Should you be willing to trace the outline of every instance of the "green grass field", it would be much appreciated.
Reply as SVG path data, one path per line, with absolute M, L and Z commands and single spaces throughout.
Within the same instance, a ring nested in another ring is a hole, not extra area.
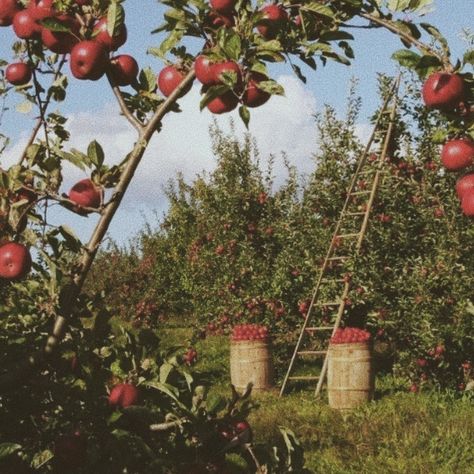
M 365 473 L 370 474 L 385 473 L 465 474 L 474 473 L 474 397 L 446 392 L 407 393 L 406 386 L 389 375 L 377 378 L 376 389 L 376 400 L 344 416 L 329 408 L 325 399 L 316 400 L 311 390 L 294 393 L 279 400 L 277 390 L 253 396 L 260 408 L 251 415 L 250 420 L 257 441 L 275 443 L 279 436 L 278 427 L 282 426 L 293 429 L 305 449 L 306 467 L 315 473 L 334 474 Z M 200 357 L 195 369 L 209 376 L 215 386 L 214 390 L 224 394 L 229 393 L 229 346 L 227 337 L 209 337 L 196 346 Z M 165 345 L 182 343 L 190 333 L 187 329 L 166 329 L 160 334 Z

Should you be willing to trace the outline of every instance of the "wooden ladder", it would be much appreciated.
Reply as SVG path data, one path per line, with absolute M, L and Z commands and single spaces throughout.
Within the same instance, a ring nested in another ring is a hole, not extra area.
M 339 327 L 346 307 L 350 286 L 350 278 L 343 264 L 358 254 L 361 248 L 367 230 L 370 214 L 374 201 L 377 189 L 383 176 L 382 168 L 386 158 L 392 136 L 395 116 L 398 104 L 398 91 L 401 77 L 399 76 L 393 83 L 385 99 L 366 147 L 358 162 L 346 195 L 346 199 L 334 230 L 328 250 L 321 267 L 320 271 L 291 360 L 280 391 L 280 397 L 284 394 L 290 381 L 306 382 L 317 381 L 315 392 L 316 397 L 320 395 L 327 371 L 329 337 L 333 335 Z M 323 359 L 320 375 L 292 375 L 297 361 L 306 357 Z M 371 154 L 371 148 L 388 113 L 389 117 L 388 126 L 385 133 L 381 152 L 375 161 L 368 163 L 368 158 Z M 315 308 L 327 313 L 331 308 L 336 311 L 334 323 L 325 325 L 319 325 L 312 323 Z M 324 349 L 311 347 L 307 349 L 303 347 L 308 337 L 312 338 L 319 333 L 327 334 L 327 342 Z M 338 255 L 338 249 L 342 241 L 351 244 L 352 254 Z M 338 296 L 333 298 L 321 297 L 322 290 L 326 287 L 330 287 Z M 360 189 L 359 183 L 362 178 L 371 182 L 366 189 Z M 330 275 L 336 265 L 338 269 L 339 277 L 335 278 Z M 356 228 L 346 232 L 344 228 L 347 222 Z M 353 210 L 354 205 L 358 206 Z

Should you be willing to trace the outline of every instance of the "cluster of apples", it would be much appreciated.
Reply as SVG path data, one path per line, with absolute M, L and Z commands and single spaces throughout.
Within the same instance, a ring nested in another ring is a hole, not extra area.
M 234 326 L 231 336 L 231 341 L 241 341 L 266 340 L 268 337 L 268 327 L 256 324 L 243 324 Z
M 83 7 L 90 4 L 91 0 L 75 0 L 69 12 L 55 11 L 54 6 L 54 0 L 30 0 L 25 9 L 17 0 L 0 0 L 0 26 L 12 26 L 17 37 L 26 40 L 39 40 L 46 49 L 58 54 L 70 54 L 70 66 L 73 76 L 82 80 L 99 80 L 108 70 L 115 84 L 121 86 L 131 85 L 135 81 L 139 69 L 136 61 L 131 55 L 119 55 L 115 57 L 109 58 L 109 54 L 116 50 L 126 42 L 127 36 L 127 30 L 125 24 L 121 25 L 115 35 L 111 36 L 107 30 L 107 17 L 91 20 L 89 14 L 84 16 Z M 24 85 L 30 82 L 32 75 L 32 66 L 24 61 L 8 65 L 5 71 L 6 80 L 16 86 Z M 49 28 L 43 24 L 48 19 L 52 19 L 61 26 L 61 31 L 52 31 L 59 28 Z
M 424 102 L 427 107 L 440 110 L 446 112 L 451 112 L 457 110 L 461 111 L 466 109 L 465 101 L 467 93 L 464 79 L 458 74 L 446 72 L 436 72 L 429 76 L 423 86 L 422 94 Z M 474 165 L 474 143 L 471 138 L 466 136 L 449 140 L 443 146 L 441 154 L 441 161 L 446 170 L 451 171 L 463 171 Z M 464 214 L 468 216 L 474 216 L 474 173 L 468 172 L 457 181 L 456 190 L 458 196 L 461 202 L 461 207 Z
M 285 25 L 289 18 L 288 14 L 282 5 L 272 3 L 261 8 L 260 12 L 262 17 L 257 26 L 258 32 L 266 39 L 274 39 Z M 231 27 L 235 25 L 235 18 L 236 14 L 235 7 L 238 0 L 210 0 L 211 12 L 210 16 L 211 24 L 218 27 L 222 26 Z M 295 19 L 296 24 L 299 21 Z
M 371 338 L 371 334 L 367 331 L 359 328 L 349 327 L 343 328 L 338 328 L 333 336 L 331 337 L 330 342 L 332 344 L 338 344 L 357 343 L 368 342 Z
M 265 104 L 272 95 L 258 87 L 260 83 L 269 80 L 267 76 L 259 72 L 249 71 L 234 61 L 223 61 L 213 63 L 207 55 L 200 55 L 195 59 L 194 68 L 196 77 L 202 84 L 204 94 L 210 87 L 224 84 L 223 78 L 226 73 L 235 74 L 236 78 L 234 88 L 213 99 L 207 104 L 207 108 L 214 114 L 222 114 L 232 111 L 241 103 L 248 107 L 254 108 Z M 257 27 L 258 32 L 266 39 L 274 39 L 284 26 L 289 17 L 283 6 L 276 4 L 268 4 L 261 9 L 262 18 Z M 237 0 L 210 0 L 211 11 L 210 16 L 212 26 L 229 28 L 235 26 L 236 8 Z M 178 87 L 185 77 L 185 71 L 176 65 L 170 65 L 163 69 L 158 76 L 158 86 L 163 95 L 168 96 Z M 190 87 L 183 91 L 183 95 L 188 92 Z

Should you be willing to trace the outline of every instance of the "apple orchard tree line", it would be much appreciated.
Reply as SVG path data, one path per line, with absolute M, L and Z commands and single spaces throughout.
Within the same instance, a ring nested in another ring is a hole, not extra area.
M 35 107 L 39 116 L 19 162 L 1 173 L 0 224 L 2 243 L 0 250 L 0 273 L 3 283 L 26 281 L 33 264 L 42 282 L 57 295 L 53 328 L 42 350 L 29 356 L 25 363 L 0 377 L 0 390 L 8 390 L 55 351 L 65 334 L 69 322 L 76 314 L 84 282 L 102 241 L 153 135 L 160 131 L 162 119 L 167 113 L 179 111 L 178 100 L 188 91 L 196 77 L 203 87 L 200 107 L 219 115 L 238 108 L 240 117 L 248 125 L 251 108 L 263 106 L 274 94 L 283 94 L 283 89 L 268 75 L 267 64 L 287 61 L 298 77 L 304 81 L 301 63 L 313 70 L 330 59 L 347 65 L 353 57 L 351 29 L 359 27 L 384 28 L 399 36 L 406 49 L 395 52 L 394 58 L 426 79 L 422 94 L 426 106 L 440 110 L 451 126 L 442 153 L 442 161 L 449 170 L 461 170 L 471 165 L 474 158 L 473 77 L 462 68 L 474 62 L 474 51 L 468 50 L 462 60 L 452 63 L 447 42 L 434 26 L 399 19 L 399 14 L 422 9 L 428 2 L 422 0 L 402 1 L 365 0 L 252 2 L 247 0 L 162 0 L 168 8 L 155 32 L 166 36 L 159 46 L 149 48 L 148 52 L 166 64 L 158 75 L 150 68 L 141 70 L 133 56 L 115 52 L 126 43 L 127 31 L 123 2 L 111 0 L 0 0 L 0 26 L 12 28 L 12 47 L 17 60 L 10 64 L 2 63 L 1 95 L 15 93 L 24 97 L 23 110 Z M 107 77 L 123 115 L 137 131 L 136 142 L 120 164 L 108 166 L 100 143 L 93 141 L 84 152 L 67 148 L 68 135 L 65 117 L 49 110 L 52 104 L 66 100 L 68 83 L 80 80 L 96 81 Z M 87 245 L 80 242 L 66 226 L 53 226 L 48 223 L 48 211 L 54 202 L 83 216 L 98 212 L 100 218 Z M 90 172 L 90 178 L 79 181 L 67 194 L 61 193 L 64 161 Z M 464 213 L 474 215 L 474 175 L 469 174 L 459 183 Z M 186 48 L 188 38 L 202 39 L 202 50 L 194 57 Z M 30 247 L 36 248 L 41 264 L 32 262 Z M 106 199 L 106 189 L 112 190 Z

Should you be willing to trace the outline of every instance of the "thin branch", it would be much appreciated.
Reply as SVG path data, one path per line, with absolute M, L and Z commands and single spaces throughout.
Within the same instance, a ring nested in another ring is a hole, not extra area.
M 126 104 L 123 96 L 119 87 L 113 84 L 113 79 L 108 71 L 107 76 L 109 82 L 120 107 L 121 111 L 123 115 L 139 133 L 142 131 L 145 125 L 136 117 L 133 114 L 128 108 Z
M 362 13 L 362 11 L 359 15 L 364 18 L 370 21 L 387 29 L 413 45 L 421 51 L 437 58 L 445 68 L 446 70 L 451 72 L 453 68 L 448 58 L 440 54 L 433 48 L 420 41 L 410 34 L 400 30 L 392 21 L 380 18 L 372 15 L 368 13 Z
M 185 423 L 190 421 L 185 418 L 170 422 L 166 422 L 157 424 L 153 424 L 148 427 L 152 431 L 160 431 L 158 432 L 166 431 L 183 426 L 181 425 Z
M 51 86 L 43 103 L 36 93 L 39 109 L 40 107 L 40 115 L 34 128 L 33 129 L 28 141 L 20 158 L 18 164 L 21 165 L 25 159 L 29 148 L 34 142 L 39 131 L 41 127 L 45 121 L 44 115 L 51 101 L 53 93 Z M 57 80 L 66 61 L 66 57 L 64 55 L 61 60 L 55 73 L 53 83 Z M 35 88 L 36 90 L 37 83 L 36 76 L 33 70 Z

